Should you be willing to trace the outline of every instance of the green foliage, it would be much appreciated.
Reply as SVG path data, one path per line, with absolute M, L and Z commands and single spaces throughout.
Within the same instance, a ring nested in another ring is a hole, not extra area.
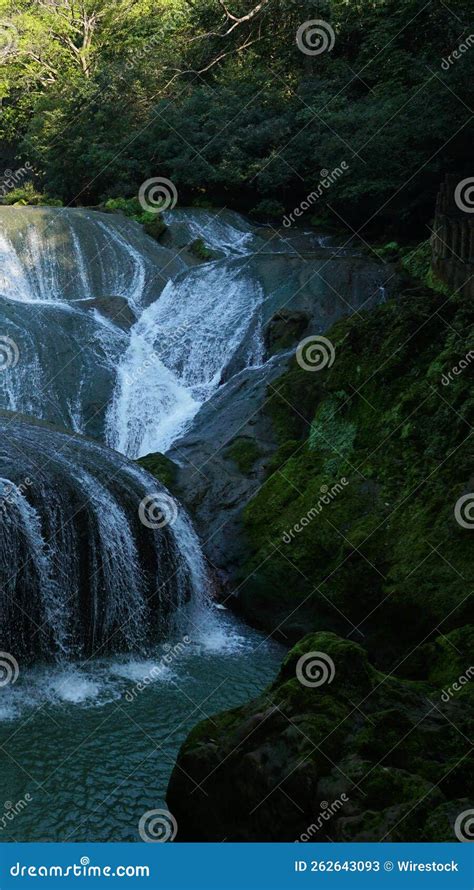
M 28 0 L 0 0 L 0 18 L 13 24 L 19 36 L 0 69 L 3 150 L 6 158 L 19 152 L 36 166 L 45 190 L 71 203 L 95 204 L 115 194 L 137 195 L 140 184 L 151 176 L 168 176 L 178 188 L 181 201 L 225 202 L 253 212 L 259 219 L 278 220 L 314 190 L 323 169 L 330 171 L 345 161 L 348 169 L 330 187 L 315 209 L 315 217 L 340 226 L 344 221 L 393 234 L 401 244 L 411 240 L 431 216 L 440 179 L 445 171 L 469 172 L 470 152 L 466 114 L 474 63 L 472 52 L 435 77 L 429 71 L 457 47 L 463 28 L 469 27 L 469 5 L 466 0 L 420 5 L 414 0 L 350 3 L 343 0 L 327 0 L 323 9 L 314 1 L 303 9 L 299 0 L 268 0 L 252 18 L 229 30 L 223 6 L 215 0 L 135 0 L 88 0 L 76 6 L 63 0 L 33 8 Z M 323 16 L 335 31 L 334 49 L 312 58 L 299 50 L 294 37 L 302 21 Z M 234 14 L 249 12 L 250 0 L 236 0 Z
M 412 251 L 403 257 L 402 262 L 403 267 L 415 278 L 420 280 L 425 285 L 440 293 L 449 294 L 449 289 L 445 284 L 437 278 L 431 266 L 431 260 L 432 254 L 430 240 L 428 239 L 420 244 Z
M 137 198 L 119 198 L 109 198 L 104 205 L 104 209 L 109 212 L 116 212 L 121 213 L 135 221 L 143 226 L 147 234 L 157 240 L 163 235 L 167 227 L 160 213 L 156 212 L 144 211 Z
M 63 201 L 48 196 L 37 191 L 31 182 L 27 182 L 26 184 L 11 190 L 2 198 L 2 202 L 7 205 L 31 205 L 35 206 L 40 205 L 61 206 Z

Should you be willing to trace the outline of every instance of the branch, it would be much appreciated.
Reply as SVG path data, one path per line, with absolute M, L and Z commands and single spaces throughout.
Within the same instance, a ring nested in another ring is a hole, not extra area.
M 218 0 L 219 4 L 223 10 L 228 20 L 233 22 L 233 24 L 223 32 L 210 31 L 203 35 L 199 35 L 195 38 L 191 38 L 190 42 L 197 40 L 204 39 L 212 36 L 222 38 L 229 36 L 234 30 L 243 24 L 255 18 L 270 1 L 271 0 L 262 0 L 251 10 L 246 15 L 239 17 L 234 16 L 227 8 L 223 0 Z

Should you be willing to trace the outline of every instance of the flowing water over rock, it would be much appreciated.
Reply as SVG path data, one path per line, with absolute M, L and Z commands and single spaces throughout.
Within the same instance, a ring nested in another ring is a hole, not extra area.
M 324 328 L 340 315 L 377 300 L 387 276 L 382 267 L 342 256 L 340 248 L 321 247 L 317 236 L 253 228 L 243 217 L 228 211 L 176 210 L 165 215 L 170 226 L 162 246 L 145 235 L 139 225 L 119 216 L 84 210 L 29 208 L 0 208 L 0 307 L 2 315 L 0 350 L 3 372 L 0 376 L 0 408 L 34 416 L 97 438 L 132 457 L 168 448 L 186 431 L 204 403 L 218 390 L 219 386 L 246 368 L 263 363 L 263 326 L 280 307 L 308 309 L 317 327 Z M 215 261 L 197 265 L 186 248 L 199 237 L 215 253 Z M 12 340 L 16 354 L 10 367 Z
M 320 332 L 343 313 L 357 311 L 380 299 L 387 271 L 315 237 L 252 227 L 237 213 L 182 210 L 167 214 L 168 231 L 159 245 L 126 218 L 83 210 L 0 207 L 0 434 L 0 649 L 19 665 L 20 679 L 6 686 L 1 676 L 0 741 L 11 757 L 5 773 L 5 795 L 14 802 L 29 793 L 37 800 L 9 830 L 8 839 L 134 840 L 142 812 L 161 804 L 180 740 L 203 715 L 246 701 L 273 677 L 283 650 L 212 604 L 206 563 L 196 534 L 184 510 L 160 483 L 126 458 L 175 447 L 177 459 L 195 466 L 207 463 L 263 405 L 266 385 L 282 371 L 291 352 L 270 355 L 268 329 L 277 313 L 289 306 L 298 320 Z M 188 477 L 188 488 L 198 494 L 197 519 L 203 534 L 210 528 L 209 515 L 221 525 L 220 511 L 241 508 L 252 492 L 253 480 L 239 489 L 231 476 L 222 484 L 207 483 L 202 494 Z M 212 261 L 198 264 L 189 245 L 199 239 L 215 254 Z M 214 461 L 215 476 L 225 479 L 220 461 Z M 143 508 L 156 505 L 150 520 Z
M 19 659 L 46 658 L 60 660 L 119 650 L 145 651 L 152 642 L 163 637 L 182 622 L 184 627 L 198 620 L 199 609 L 206 609 L 206 578 L 198 541 L 184 511 L 177 508 L 169 523 L 159 528 L 150 516 L 146 525 L 140 519 L 140 505 L 153 497 L 157 504 L 173 503 L 163 486 L 139 468 L 95 442 L 3 416 L 0 420 L 1 449 L 0 508 L 0 631 L 2 647 Z

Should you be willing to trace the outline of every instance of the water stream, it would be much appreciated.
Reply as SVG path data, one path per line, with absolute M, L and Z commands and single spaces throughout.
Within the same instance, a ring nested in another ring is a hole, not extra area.
M 212 603 L 210 578 L 199 540 L 186 511 L 164 486 L 129 459 L 168 449 L 190 429 L 202 406 L 245 369 L 264 365 L 264 326 L 274 312 L 303 290 L 302 308 L 320 307 L 321 325 L 349 310 L 348 289 L 359 306 L 383 290 L 378 274 L 368 283 L 356 269 L 342 270 L 342 295 L 321 273 L 331 252 L 326 242 L 256 230 L 236 213 L 180 210 L 168 215 L 169 231 L 159 245 L 128 219 L 85 210 L 0 207 L 0 744 L 3 752 L 4 814 L 0 796 L 0 840 L 138 840 L 138 822 L 144 811 L 161 806 L 179 744 L 198 720 L 248 700 L 264 688 L 275 675 L 284 650 Z M 185 248 L 198 237 L 214 252 L 213 261 L 198 265 Z M 320 249 L 320 258 L 309 267 L 302 254 L 309 246 Z

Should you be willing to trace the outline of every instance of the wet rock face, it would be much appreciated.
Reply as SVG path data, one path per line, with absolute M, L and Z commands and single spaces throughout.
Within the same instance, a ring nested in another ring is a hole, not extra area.
M 243 344 L 223 370 L 219 388 L 203 406 L 183 436 L 174 443 L 169 455 L 179 464 L 178 491 L 191 511 L 202 536 L 207 554 L 223 578 L 234 582 L 237 568 L 246 555 L 246 542 L 242 527 L 243 510 L 264 482 L 278 445 L 278 435 L 271 418 L 271 405 L 277 401 L 277 382 L 291 364 L 296 346 L 302 337 L 327 331 L 330 325 L 345 316 L 375 307 L 392 291 L 396 281 L 392 267 L 328 248 L 304 254 L 257 251 L 253 257 L 245 259 L 245 270 L 259 286 L 264 295 L 254 325 L 250 328 Z M 243 347 L 252 339 L 259 339 L 259 329 L 262 342 L 262 360 L 246 368 L 248 356 L 243 355 Z M 243 441 L 248 440 L 256 455 L 254 463 L 240 465 L 233 457 Z M 232 260 L 236 267 L 242 261 Z
M 264 334 L 264 340 L 267 351 L 270 355 L 276 352 L 296 346 L 299 341 L 308 327 L 309 317 L 306 313 L 282 309 L 281 308 L 272 318 L 265 327 Z
M 469 767 L 469 734 L 474 727 L 474 700 L 467 695 L 461 700 L 442 701 L 440 687 L 396 679 L 375 671 L 361 646 L 326 632 L 308 636 L 289 653 L 274 684 L 255 702 L 199 724 L 182 747 L 168 789 L 167 802 L 179 825 L 178 840 L 209 841 L 455 841 L 454 820 L 466 807 L 474 789 Z

